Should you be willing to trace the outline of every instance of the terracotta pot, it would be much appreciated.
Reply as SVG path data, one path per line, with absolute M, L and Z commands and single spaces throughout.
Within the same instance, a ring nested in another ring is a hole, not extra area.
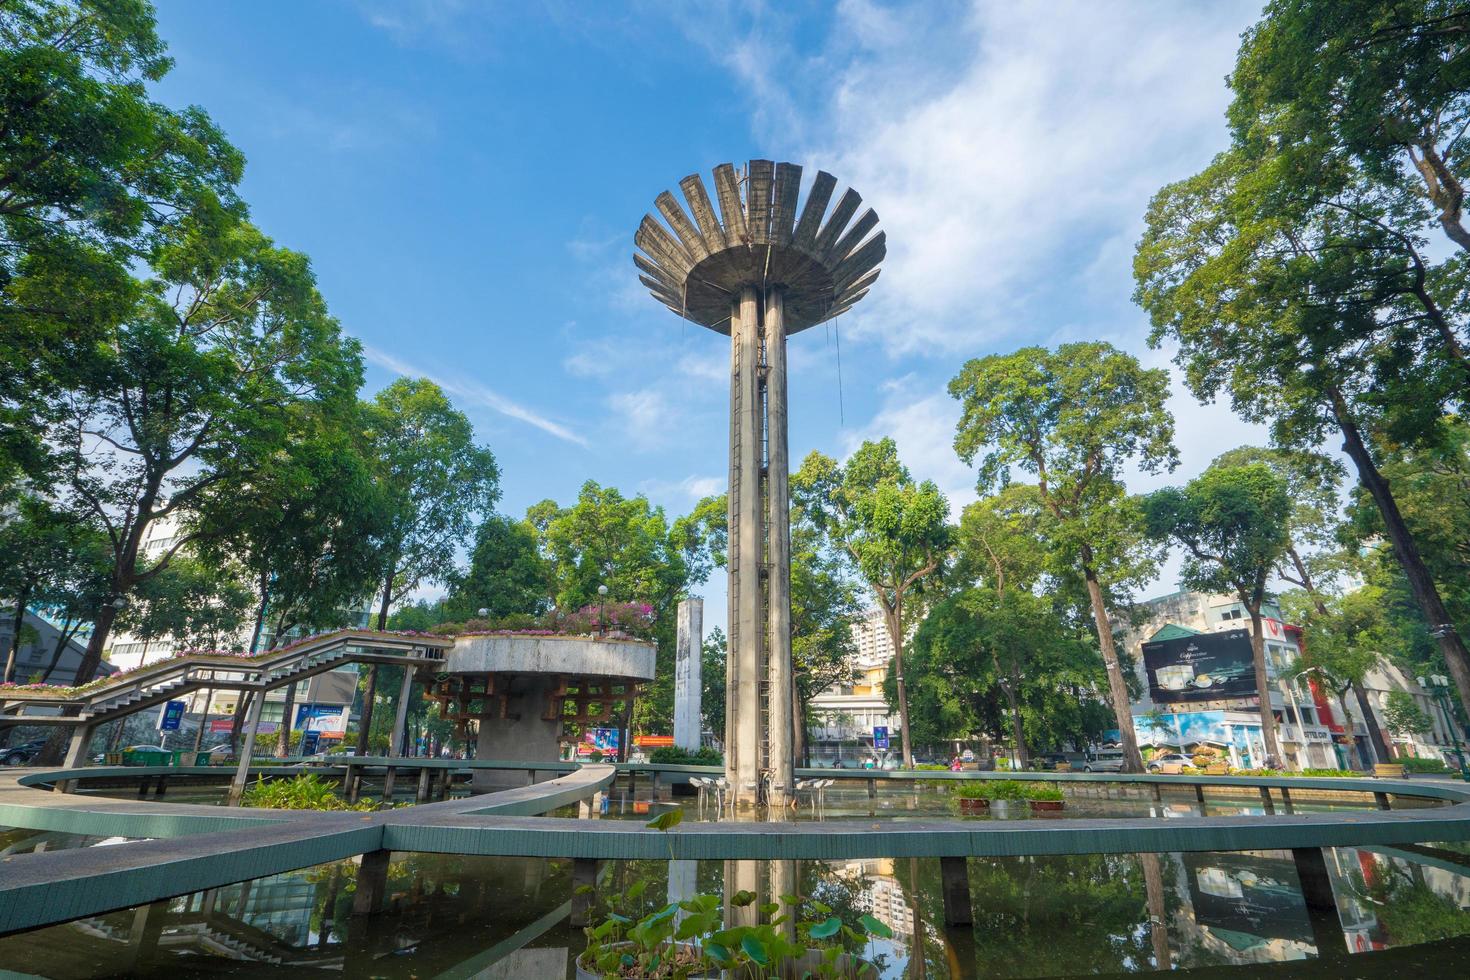
M 643 814 L 645 815 L 649 813 L 651 805 L 649 801 L 635 801 L 633 804 L 633 810 L 634 814 Z
M 985 799 L 969 798 L 959 797 L 958 802 L 961 813 L 978 813 L 989 812 L 991 800 Z
M 1059 800 L 1033 800 L 1029 801 L 1032 812 L 1054 812 L 1063 810 L 1065 801 Z

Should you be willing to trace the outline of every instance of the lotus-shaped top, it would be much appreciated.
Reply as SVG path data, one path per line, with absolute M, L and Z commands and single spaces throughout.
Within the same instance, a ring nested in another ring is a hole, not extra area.
M 837 181 L 829 173 L 819 171 L 798 214 L 801 166 L 753 159 L 743 180 L 729 162 L 713 168 L 718 216 L 699 173 L 679 181 L 690 212 L 686 212 L 667 190 L 657 197 L 655 206 L 667 225 L 646 214 L 635 236 L 635 266 L 654 297 L 678 314 L 728 336 L 732 302 L 743 286 L 783 287 L 786 331 L 790 333 L 816 325 L 845 311 L 864 296 L 879 274 L 878 265 L 886 254 L 885 233 L 875 233 L 879 216 L 869 207 L 853 222 L 862 197 L 848 188 L 827 213 Z

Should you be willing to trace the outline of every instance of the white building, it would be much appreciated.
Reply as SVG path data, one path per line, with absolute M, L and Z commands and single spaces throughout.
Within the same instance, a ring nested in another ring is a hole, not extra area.
M 849 660 L 847 676 L 812 698 L 810 706 L 817 722 L 810 734 L 814 756 L 837 758 L 837 746 L 842 743 L 854 743 L 871 748 L 874 727 L 886 727 L 894 740 L 898 738 L 898 717 L 890 714 L 890 709 L 883 693 L 883 687 L 894 652 L 881 609 L 867 610 L 852 629 L 854 651 Z

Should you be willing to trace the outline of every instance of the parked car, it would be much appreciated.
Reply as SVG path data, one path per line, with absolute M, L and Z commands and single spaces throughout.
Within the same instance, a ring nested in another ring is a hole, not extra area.
M 0 765 L 10 766 L 27 764 L 39 753 L 46 743 L 46 739 L 43 738 L 8 747 L 0 755 Z
M 1073 764 L 1073 760 L 1068 754 L 1060 752 L 1050 752 L 1031 758 L 1031 768 L 1038 770 L 1055 771 L 1061 763 Z
M 1094 753 L 1083 766 L 1084 772 L 1121 772 L 1124 764 L 1124 755 L 1122 749 L 1102 749 Z
M 1193 765 L 1192 759 L 1180 753 L 1173 752 L 1155 754 L 1148 762 L 1146 767 L 1149 772 L 1159 772 L 1166 766 L 1184 766 Z

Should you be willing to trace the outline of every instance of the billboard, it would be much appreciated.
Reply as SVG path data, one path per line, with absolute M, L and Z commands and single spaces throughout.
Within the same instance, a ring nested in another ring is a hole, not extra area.
M 344 732 L 347 726 L 347 706 L 327 704 L 307 704 L 297 706 L 294 728 L 305 731 L 315 731 L 321 733 Z
M 1203 633 L 1159 641 L 1144 642 L 1142 646 L 1151 699 L 1157 703 L 1172 703 L 1225 700 L 1251 697 L 1257 694 L 1249 631 L 1241 629 L 1216 633 Z
M 874 726 L 873 731 L 874 749 L 889 749 L 889 734 L 887 726 Z

